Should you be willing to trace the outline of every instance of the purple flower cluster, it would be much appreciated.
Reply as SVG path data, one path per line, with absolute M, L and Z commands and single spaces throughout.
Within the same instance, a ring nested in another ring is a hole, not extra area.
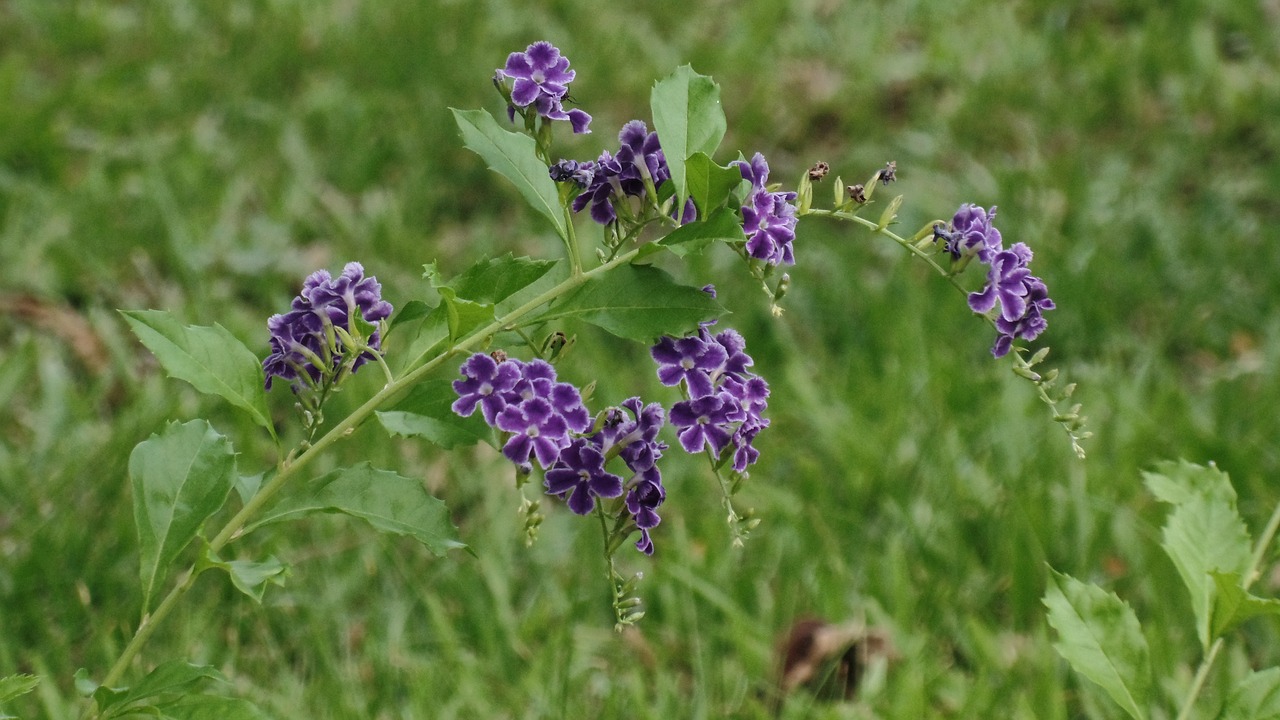
M 326 270 L 316 271 L 307 278 L 300 293 L 292 302 L 290 312 L 270 316 L 268 323 L 272 353 L 264 360 L 265 386 L 269 390 L 275 376 L 292 382 L 295 393 L 308 380 L 312 386 L 337 371 L 345 361 L 345 346 L 336 327 L 354 336 L 359 332 L 352 320 L 359 318 L 368 323 L 377 323 L 388 318 L 393 310 L 392 306 L 381 299 L 381 286 L 373 276 L 364 277 L 364 270 L 359 262 L 351 262 L 346 265 L 341 275 L 334 279 Z M 354 359 L 351 368 L 352 372 L 374 357 L 369 350 Z M 380 333 L 374 330 L 366 341 L 373 352 L 380 348 Z
M 743 228 L 747 238 L 746 248 L 749 256 L 762 260 L 771 265 L 794 265 L 793 244 L 797 219 L 796 215 L 797 209 L 793 203 L 797 196 L 796 192 L 771 192 L 766 188 L 770 168 L 761 153 L 756 153 L 750 163 L 740 161 L 736 162 L 744 179 L 751 181 L 751 189 L 742 208 Z
M 662 407 L 655 403 L 645 406 L 638 397 L 627 400 L 621 407 L 608 409 L 598 429 L 592 434 L 592 421 L 576 386 L 557 381 L 554 367 L 540 359 L 527 363 L 513 359 L 498 360 L 479 352 L 464 362 L 459 371 L 463 378 L 452 383 L 458 398 L 451 407 L 461 417 L 471 416 L 478 406 L 487 423 L 508 435 L 502 453 L 516 465 L 532 470 L 532 459 L 544 469 L 547 493 L 561 497 L 572 511 L 585 516 L 595 508 L 595 498 L 616 498 L 627 492 L 624 504 L 642 535 L 636 547 L 649 555 L 653 550 L 649 531 L 661 521 L 656 511 L 666 497 L 657 463 L 667 446 L 656 438 L 666 419 Z M 633 475 L 627 480 L 605 469 L 609 459 L 620 457 Z
M 559 49 L 544 40 L 532 44 L 523 52 L 514 52 L 510 54 L 504 67 L 496 70 L 495 81 L 499 83 L 509 77 L 513 82 L 510 92 L 509 116 L 513 121 L 518 108 L 533 107 L 538 115 L 549 120 L 569 120 L 575 134 L 589 133 L 590 115 L 580 109 L 564 110 L 563 103 L 568 91 L 568 85 L 576 76 L 576 72 L 569 69 L 569 60 L 561 55 Z
M 604 150 L 597 160 L 582 162 L 564 159 L 550 168 L 550 176 L 558 182 L 573 181 L 583 190 L 573 201 L 573 212 L 580 212 L 589 205 L 591 218 L 602 226 L 615 222 L 618 216 L 615 204 L 628 196 L 642 198 L 646 195 L 646 178 L 650 180 L 655 191 L 671 176 L 656 132 L 650 132 L 643 121 L 634 120 L 623 126 L 618 136 L 620 146 L 616 154 Z M 680 221 L 685 224 L 696 219 L 696 208 L 691 200 L 687 200 Z
M 1015 338 L 1034 340 L 1048 327 L 1042 313 L 1055 308 L 1043 280 L 1031 274 L 1029 266 L 1034 255 L 1028 246 L 1019 242 L 1005 250 L 1000 232 L 992 225 L 997 210 L 993 206 L 989 212 L 978 206 L 967 204 L 960 207 L 946 231 L 935 227 L 935 238 L 944 239 L 944 248 L 955 260 L 972 255 L 989 267 L 984 289 L 968 295 L 969 306 L 974 312 L 986 314 L 999 304 L 1000 310 L 995 322 L 999 334 L 992 349 L 993 355 L 998 358 L 1008 354 Z
M 764 379 L 747 370 L 754 362 L 745 352 L 745 339 L 733 329 L 712 335 L 705 325 L 696 335 L 680 338 L 664 337 L 651 348 L 651 354 L 658 366 L 658 378 L 664 385 L 673 386 L 683 384 L 690 399 L 675 404 L 670 411 L 670 423 L 677 428 L 680 444 L 688 453 L 696 453 L 708 448 L 719 459 L 729 447 L 733 450 L 732 468 L 741 473 L 758 459 L 759 454 L 752 444 L 757 434 L 770 423 L 763 416 L 770 388 Z

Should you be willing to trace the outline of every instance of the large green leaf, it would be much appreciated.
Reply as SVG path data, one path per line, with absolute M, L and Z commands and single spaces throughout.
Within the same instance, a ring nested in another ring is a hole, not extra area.
M 1214 571 L 1244 575 L 1250 563 L 1250 539 L 1246 528 L 1232 503 L 1204 495 L 1192 495 L 1188 500 L 1176 506 L 1170 515 L 1163 530 L 1163 547 L 1173 562 L 1189 591 L 1202 647 L 1207 649 L 1211 640 L 1210 623 L 1217 590 L 1210 573 Z
M 505 130 L 484 110 L 463 111 L 451 108 L 466 147 L 484 159 L 490 168 L 507 178 L 534 209 L 548 219 L 562 239 L 568 240 L 564 213 L 555 183 L 550 177 L 547 166 L 537 158 L 535 141 L 530 136 Z
M 267 524 L 296 519 L 318 513 L 341 513 L 362 519 L 382 532 L 413 537 L 438 556 L 449 550 L 466 547 L 457 537 L 444 504 L 426 492 L 420 480 L 404 477 L 390 471 L 375 469 L 367 462 L 353 467 L 338 469 L 309 483 L 301 492 L 284 498 L 264 514 L 262 518 L 248 527 L 245 532 Z
M 121 311 L 136 336 L 152 352 L 169 375 L 187 382 L 202 392 L 219 396 L 248 413 L 256 423 L 267 429 L 275 437 L 264 389 L 264 378 L 261 361 L 242 343 L 222 326 L 184 326 L 164 310 Z
M 389 410 L 378 412 L 377 417 L 384 427 L 393 435 L 424 438 L 446 449 L 483 442 L 496 446 L 493 429 L 486 424 L 481 414 L 477 412 L 466 418 L 458 416 L 452 409 L 452 404 L 458 397 L 449 379 L 439 379 L 418 383 L 408 395 Z
M 129 473 L 132 485 L 134 512 L 141 548 L 141 574 L 144 611 L 148 609 L 156 588 L 166 577 L 169 568 L 182 550 L 195 538 L 204 522 L 222 507 L 236 480 L 236 462 L 231 443 L 203 420 L 194 420 L 184 424 L 170 423 L 161 435 L 154 435 L 134 448 L 129 461 Z
M 1272 668 L 1253 672 L 1236 685 L 1229 695 L 1219 716 L 1219 720 L 1280 720 L 1280 668 Z
M 1280 600 L 1256 597 L 1243 588 L 1242 576 L 1236 573 L 1211 572 L 1216 592 L 1216 600 L 1212 609 L 1211 638 L 1215 638 L 1228 632 L 1249 619 L 1265 615 L 1280 616 Z
M 695 73 L 689 65 L 680 67 L 671 75 L 655 84 L 651 92 L 651 110 L 655 127 L 669 168 L 677 199 L 676 207 L 681 208 L 689 194 L 689 185 L 686 163 L 687 159 L 700 152 L 712 157 L 726 131 L 727 123 L 721 103 L 719 86 L 709 77 Z
M 552 306 L 539 320 L 574 318 L 593 324 L 623 338 L 649 344 L 662 335 L 684 335 L 697 329 L 699 323 L 718 317 L 725 311 L 709 294 L 697 288 L 679 285 L 663 270 L 646 266 L 627 265 L 618 267 L 604 277 L 593 278 L 578 289 Z
M 93 694 L 99 710 L 105 717 L 113 717 L 132 711 L 128 709 L 136 703 L 165 694 L 186 693 L 199 684 L 207 680 L 225 681 L 223 675 L 212 666 L 196 665 L 182 661 L 169 661 L 158 666 L 133 687 L 116 690 L 100 686 Z
M 187 695 L 169 703 L 159 705 L 155 708 L 162 720 L 271 720 L 271 716 L 252 703 L 243 699 L 209 695 Z
M 1154 472 L 1143 472 L 1144 481 L 1149 490 L 1161 501 L 1173 504 L 1180 504 L 1199 496 L 1219 499 L 1234 505 L 1237 497 L 1228 475 L 1214 466 L 1207 467 L 1180 460 L 1178 461 L 1163 461 L 1157 464 Z
M 1055 647 L 1076 671 L 1103 688 L 1132 717 L 1139 720 L 1148 716 L 1146 710 L 1151 683 L 1149 651 L 1139 623 L 1131 608 L 1114 594 L 1051 569 L 1044 602 L 1048 609 L 1048 620 L 1060 635 Z

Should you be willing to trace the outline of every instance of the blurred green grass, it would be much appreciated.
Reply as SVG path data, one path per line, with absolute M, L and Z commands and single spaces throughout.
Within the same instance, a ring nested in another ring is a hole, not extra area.
M 730 125 L 721 160 L 762 150 L 787 185 L 819 158 L 852 183 L 896 159 L 910 231 L 966 202 L 998 204 L 1004 237 L 1029 242 L 1057 304 L 1045 339 L 1091 418 L 1090 459 L 1079 463 L 1028 387 L 987 355 L 990 338 L 952 290 L 883 241 L 814 220 L 802 222 L 787 314 L 778 322 L 727 253 L 693 260 L 689 282 L 715 282 L 774 391 L 761 464 L 744 493 L 765 521 L 743 551 L 730 550 L 716 491 L 701 467 L 673 458 L 658 557 L 631 561 L 650 611 L 636 634 L 613 635 L 593 529 L 554 511 L 532 550 L 522 546 L 508 469 L 490 453 L 444 455 L 426 446 L 390 442 L 366 427 L 329 462 L 369 459 L 424 478 L 447 503 L 476 557 L 426 558 L 420 548 L 326 519 L 269 539 L 248 538 L 242 553 L 274 553 L 295 565 L 290 584 L 258 608 L 218 578 L 206 577 L 143 658 L 209 661 L 279 717 L 766 717 L 774 638 L 798 615 L 864 619 L 889 629 L 903 658 L 852 707 L 789 702 L 784 717 L 1113 717 L 1115 712 L 1056 658 L 1040 605 L 1045 563 L 1119 591 L 1143 617 L 1168 702 L 1182 696 L 1197 658 L 1184 591 L 1158 546 L 1161 511 L 1141 488 L 1137 471 L 1166 456 L 1217 462 L 1233 475 L 1255 531 L 1277 500 L 1280 298 L 1280 125 L 1280 18 L 1268 2 L 840 2 L 816 0 L 644 4 L 403 2 L 142 3 L 9 1 L 0 8 L 0 377 L 0 670 L 47 674 L 42 690 L 12 708 L 23 717 L 67 717 L 73 710 L 72 670 L 105 668 L 136 624 L 136 552 L 125 469 L 129 450 L 168 419 L 205 415 L 234 439 L 246 469 L 272 461 L 271 447 L 243 420 L 160 373 L 114 315 L 115 308 L 166 308 L 191 323 L 221 323 L 265 353 L 265 317 L 285 306 L 306 273 L 359 258 L 397 305 L 416 295 L 425 261 L 454 273 L 486 253 L 555 254 L 549 231 L 458 140 L 446 107 L 500 109 L 488 78 L 509 52 L 543 37 L 560 45 L 579 73 L 573 95 L 596 117 L 593 135 L 563 140 L 565 156 L 591 157 L 613 142 L 613 128 L 647 113 L 650 84 L 683 62 L 719 80 Z M 563 373 L 597 383 L 601 401 L 660 394 L 642 348 L 621 348 L 586 328 Z M 1223 679 L 1278 660 L 1276 626 L 1256 620 L 1220 667 Z M 273 398 L 280 421 L 291 413 L 286 392 Z

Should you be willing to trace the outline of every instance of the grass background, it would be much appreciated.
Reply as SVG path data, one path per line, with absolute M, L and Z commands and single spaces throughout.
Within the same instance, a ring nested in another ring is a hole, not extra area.
M 70 675 L 79 666 L 101 675 L 137 624 L 136 547 L 125 467 L 130 449 L 169 420 L 207 416 L 236 443 L 244 469 L 273 462 L 271 445 L 238 416 L 163 375 L 128 334 L 115 308 L 165 308 L 191 324 L 219 323 L 265 354 L 265 316 L 283 309 L 307 272 L 359 258 L 397 306 L 420 293 L 424 261 L 456 273 L 485 253 L 556 254 L 554 237 L 501 180 L 460 147 L 447 107 L 501 109 L 488 78 L 509 52 L 545 37 L 561 47 L 579 74 L 572 93 L 595 118 L 593 135 L 562 139 L 562 155 L 586 158 L 613 144 L 613 128 L 647 113 L 650 84 L 684 62 L 720 81 L 730 129 L 720 161 L 761 150 L 787 185 L 820 158 L 851 182 L 896 159 L 905 230 L 948 215 L 963 201 L 998 206 L 1005 239 L 1028 241 L 1057 305 L 1044 339 L 1090 416 L 1089 460 L 1078 462 L 1028 385 L 987 355 L 991 337 L 951 288 L 886 242 L 811 218 L 801 225 L 787 314 L 777 321 L 728 252 L 693 260 L 686 280 L 715 283 L 772 389 L 770 428 L 745 499 L 765 520 L 743 551 L 731 550 L 713 482 L 694 464 L 672 463 L 657 556 L 628 558 L 650 613 L 634 634 L 614 635 L 593 527 L 553 510 L 535 547 L 523 548 L 508 469 L 489 452 L 443 453 L 364 429 L 333 454 L 332 465 L 367 459 L 423 479 L 445 501 L 475 554 L 432 559 L 419 547 L 326 518 L 242 544 L 245 557 L 273 552 L 293 565 L 291 581 L 259 607 L 210 574 L 150 644 L 144 663 L 179 657 L 218 665 L 241 693 L 283 718 L 764 717 L 775 638 L 799 615 L 864 619 L 889 631 L 903 659 L 869 682 L 859 703 L 825 706 L 796 697 L 785 717 L 1118 717 L 1117 709 L 1058 660 L 1040 602 L 1047 565 L 1106 586 L 1134 604 L 1152 647 L 1160 706 L 1175 707 L 1198 660 L 1186 594 L 1158 544 L 1163 512 L 1140 486 L 1139 470 L 1166 456 L 1217 462 L 1232 475 L 1255 533 L 1278 498 L 1280 292 L 1280 7 L 1273 2 L 1034 2 L 778 0 L 620 3 L 556 2 L 54 2 L 15 0 L 0 5 L 0 567 L 0 671 L 45 674 L 40 690 L 8 708 L 22 717 L 68 717 L 77 711 Z M 582 329 L 579 348 L 560 371 L 580 383 L 596 379 L 602 401 L 661 394 L 644 351 Z M 1278 657 L 1276 625 L 1253 621 L 1218 664 L 1216 687 Z M 278 422 L 291 422 L 289 396 L 272 395 Z M 368 373 L 341 400 L 349 402 L 377 381 Z M 1274 594 L 1280 581 L 1269 569 L 1259 591 Z

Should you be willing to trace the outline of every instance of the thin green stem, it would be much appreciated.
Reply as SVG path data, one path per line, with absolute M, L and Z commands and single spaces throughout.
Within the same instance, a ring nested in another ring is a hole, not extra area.
M 1247 590 L 1258 578 L 1263 560 L 1280 526 L 1280 503 L 1277 504 L 1262 534 L 1255 545 L 1249 566 L 1243 577 L 1242 589 Z M 1225 637 L 1219 637 L 1213 642 L 1197 670 L 1190 689 L 1176 720 L 1189 720 L 1193 708 L 1213 666 L 1217 656 L 1225 642 Z
M 447 349 L 411 370 L 397 380 L 390 382 L 298 456 L 282 462 L 275 476 L 255 494 L 209 543 L 209 552 L 215 553 L 239 536 L 246 525 L 289 481 L 329 447 L 348 435 L 379 408 L 457 354 L 469 351 L 494 334 L 512 325 L 533 311 L 596 277 L 630 261 L 638 254 L 638 250 L 632 250 L 587 272 L 571 273 L 568 278 L 490 323 L 469 333 Z M 145 617 L 132 638 L 104 678 L 102 685 L 111 686 L 119 681 L 154 631 L 192 586 L 198 573 L 193 565 L 178 584 L 174 586 L 151 614 Z M 85 717 L 93 716 L 91 711 L 86 711 Z

